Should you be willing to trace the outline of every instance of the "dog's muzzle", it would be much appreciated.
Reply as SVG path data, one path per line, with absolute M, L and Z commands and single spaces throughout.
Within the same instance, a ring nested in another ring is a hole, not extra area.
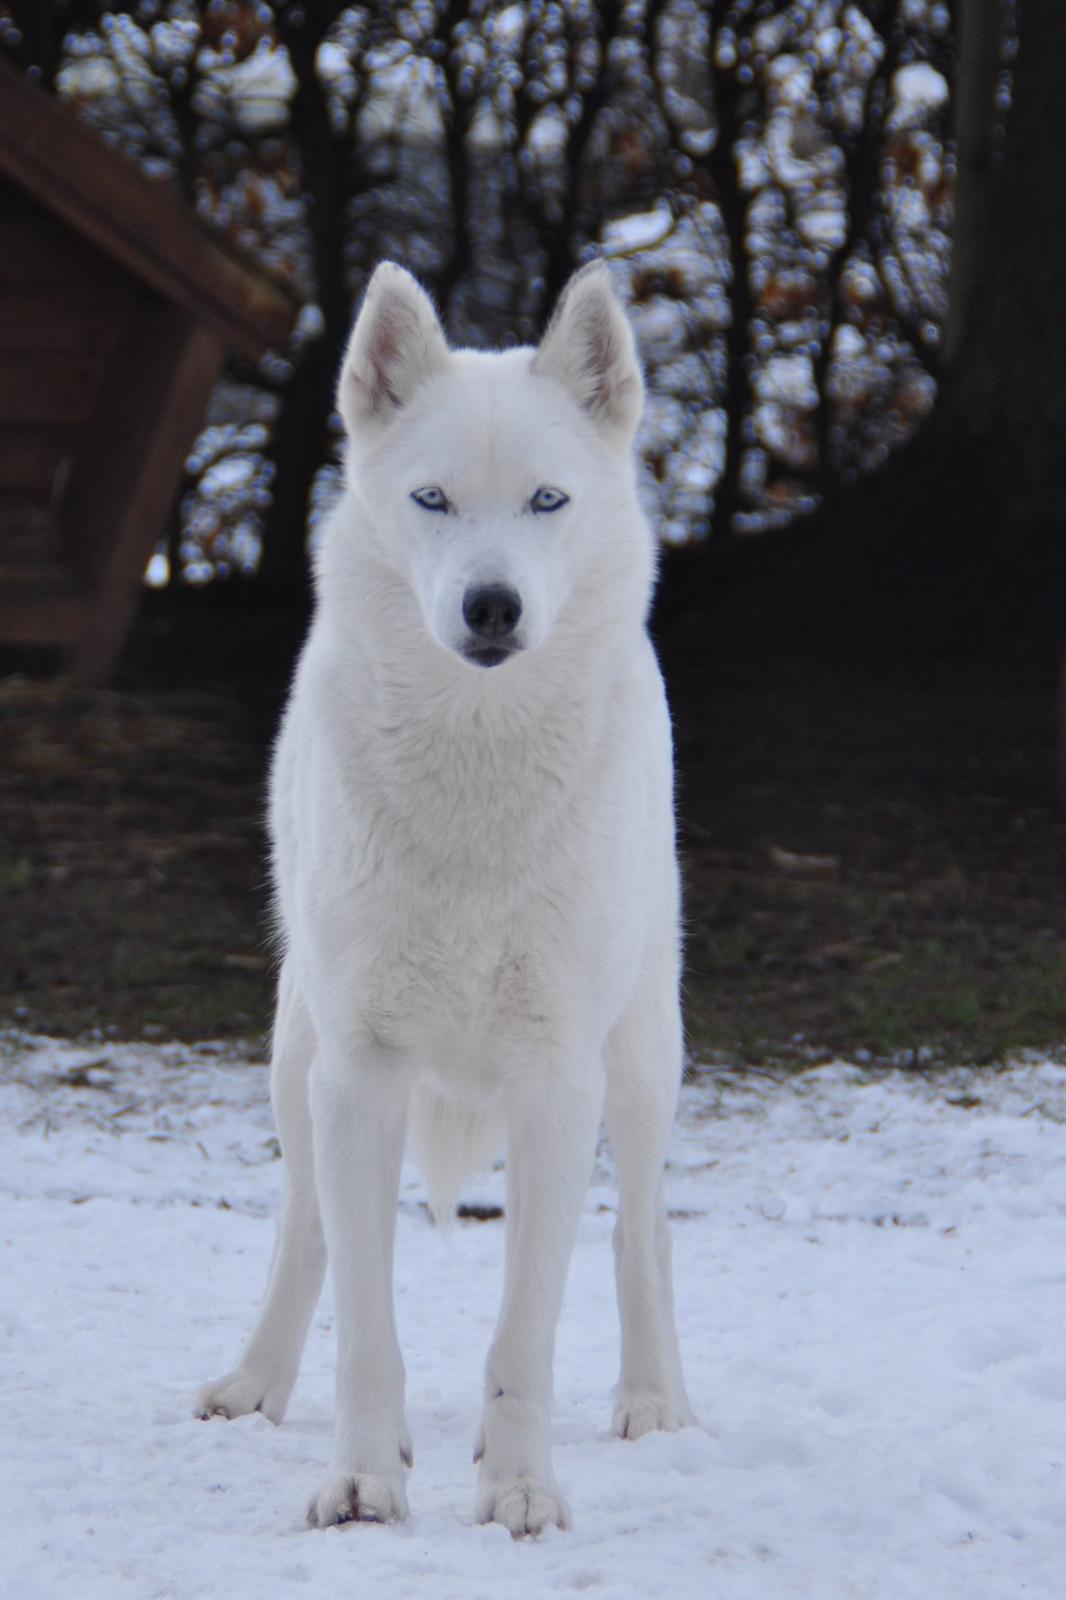
M 462 612 L 470 637 L 462 648 L 467 660 L 479 666 L 490 667 L 499 664 L 521 647 L 515 633 L 522 614 L 521 598 L 515 590 L 501 583 L 468 588 L 463 598 Z

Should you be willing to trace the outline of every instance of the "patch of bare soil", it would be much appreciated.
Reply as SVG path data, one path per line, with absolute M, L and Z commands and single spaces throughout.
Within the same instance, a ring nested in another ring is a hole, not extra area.
M 1059 1051 L 1066 1042 L 1066 823 L 1056 803 L 1053 696 L 993 684 L 985 668 L 786 667 L 751 663 L 724 677 L 676 675 L 681 832 L 688 890 L 688 1023 L 695 1054 L 758 1061 L 771 1057 L 809 1061 L 836 1052 L 921 1063 L 941 1058 L 984 1062 L 1027 1047 Z
M 680 664 L 669 675 L 677 725 L 682 845 L 687 885 L 687 1016 L 694 1057 L 707 1060 L 808 1061 L 835 1052 L 915 1060 L 993 1060 L 1025 1046 L 1056 1050 L 1066 1044 L 1066 825 L 1055 806 L 1052 696 L 988 686 L 976 669 L 895 672 L 750 664 L 695 672 Z M 5 906 L 0 954 L 0 1017 L 9 1024 L 55 1033 L 194 1038 L 259 1035 L 268 1027 L 272 995 L 262 808 L 269 739 L 281 694 L 279 686 L 251 697 L 240 684 L 209 694 L 159 688 L 71 694 L 54 684 L 9 679 L 0 686 L 0 891 Z
M 272 964 L 267 937 L 262 791 L 267 748 L 261 732 L 236 701 L 214 695 L 71 693 L 47 683 L 8 680 L 0 685 L 0 889 L 5 905 L 0 973 L 0 1017 L 43 1032 L 78 1035 L 98 1027 L 117 1037 L 170 1036 L 188 1039 L 256 1033 L 268 1026 Z

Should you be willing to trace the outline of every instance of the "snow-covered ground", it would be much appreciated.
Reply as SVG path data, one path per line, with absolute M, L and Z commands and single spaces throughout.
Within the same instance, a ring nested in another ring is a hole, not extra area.
M 584 1590 L 596 1596 L 731 1600 L 1011 1600 L 1066 1592 L 1066 1069 L 1028 1062 L 1002 1074 L 878 1075 L 840 1064 L 786 1079 L 730 1074 L 686 1089 L 669 1175 L 680 1324 L 691 1394 L 704 1427 L 623 1444 L 607 1433 L 617 1348 L 610 1243 L 614 1198 L 606 1156 L 595 1177 L 571 1274 L 556 1361 L 555 1464 L 574 1511 L 574 1530 L 516 1544 L 501 1528 L 473 1526 L 471 1444 L 502 1271 L 502 1223 L 460 1222 L 448 1240 L 431 1230 L 414 1170 L 404 1179 L 396 1281 L 415 1455 L 409 1524 L 308 1531 L 303 1512 L 330 1454 L 332 1359 L 329 1301 L 321 1306 L 287 1422 L 200 1423 L 189 1416 L 190 1391 L 231 1364 L 264 1284 L 279 1177 L 262 1066 L 222 1047 L 76 1046 L 5 1039 L 0 1057 L 0 1594 L 14 1600 L 280 1600 L 303 1595 L 401 1600 L 530 1600 Z M 500 1198 L 494 1174 L 470 1198 Z

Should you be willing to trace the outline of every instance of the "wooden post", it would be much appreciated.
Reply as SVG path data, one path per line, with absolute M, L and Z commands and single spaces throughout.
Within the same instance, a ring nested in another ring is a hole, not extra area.
M 125 634 L 141 596 L 145 569 L 181 481 L 184 464 L 205 414 L 208 399 L 222 367 L 225 352 L 217 335 L 183 311 L 152 296 L 140 300 L 111 363 L 89 435 L 79 456 L 64 498 L 61 534 L 71 562 L 90 598 L 86 624 L 72 643 L 71 678 L 79 685 L 102 684 L 111 676 Z

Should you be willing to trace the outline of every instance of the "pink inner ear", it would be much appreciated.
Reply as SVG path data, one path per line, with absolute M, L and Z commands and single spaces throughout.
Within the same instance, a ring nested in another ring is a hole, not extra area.
M 397 364 L 402 344 L 401 331 L 398 325 L 402 318 L 399 308 L 381 309 L 366 352 L 370 381 L 367 385 L 372 405 L 377 409 L 385 399 L 395 405 L 400 405 L 400 398 L 390 380 L 390 371 Z
M 355 376 L 371 411 L 383 412 L 389 405 L 398 409 L 409 401 L 414 391 L 446 355 L 446 345 L 431 308 L 418 291 L 419 301 L 412 304 L 407 292 L 388 289 L 381 294 L 379 303 L 368 308 L 369 323 L 359 338 L 361 353 L 356 357 Z
M 367 373 L 362 381 L 374 410 L 379 410 L 385 401 L 397 406 L 402 405 L 403 398 L 395 381 L 402 373 L 405 344 L 418 339 L 418 325 L 405 306 L 383 306 L 379 311 L 367 342 Z
M 586 406 L 597 416 L 610 417 L 615 412 L 618 398 L 627 388 L 626 380 L 620 376 L 619 368 L 623 355 L 609 314 L 603 308 L 597 307 L 590 313 L 586 313 L 586 324 L 581 330 L 585 345 L 581 371 Z
M 606 315 L 599 313 L 591 319 L 587 331 L 587 353 L 586 370 L 593 380 L 595 388 L 594 400 L 600 404 L 606 404 L 609 400 L 609 390 L 608 377 L 618 353 L 615 349 L 610 320 Z
M 641 385 L 623 313 L 601 271 L 593 275 L 586 269 L 565 293 L 535 361 L 535 369 L 552 375 L 567 386 L 584 410 L 601 426 L 628 426 L 639 420 Z

